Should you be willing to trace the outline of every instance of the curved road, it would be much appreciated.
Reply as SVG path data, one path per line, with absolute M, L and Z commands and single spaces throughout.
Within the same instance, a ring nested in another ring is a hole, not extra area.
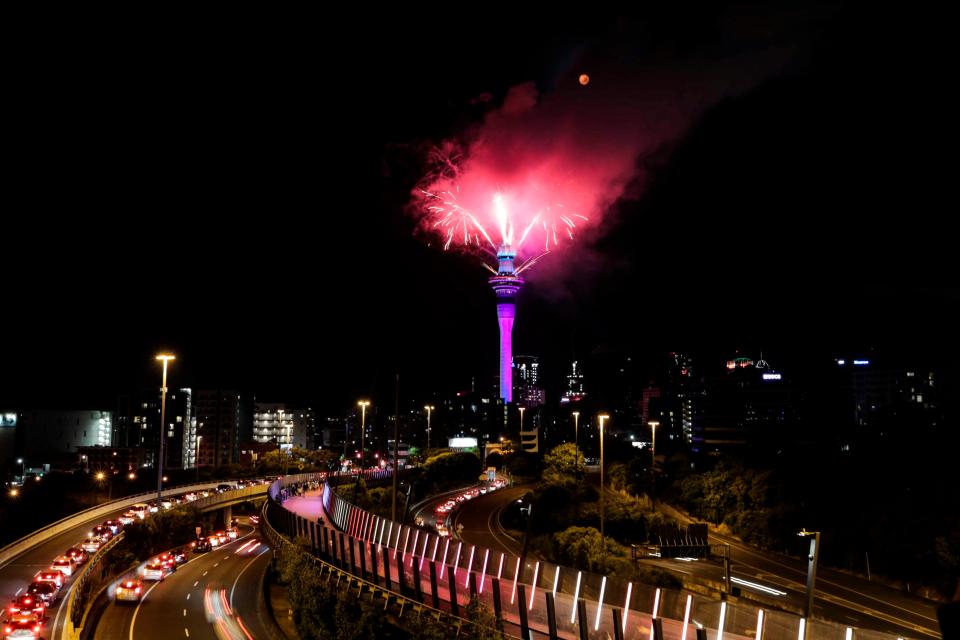
M 872 629 L 914 638 L 941 638 L 934 604 L 922 599 L 858 577 L 821 567 L 818 571 L 814 609 L 819 616 L 853 626 Z M 781 591 L 782 597 L 797 609 L 802 608 L 805 601 L 806 565 L 804 561 L 759 550 L 732 538 L 710 532 L 711 543 L 731 544 L 731 577 Z M 461 536 L 464 542 L 518 555 L 523 543 L 503 528 L 499 520 L 500 513 L 510 503 L 529 491 L 530 487 L 513 487 L 479 497 L 462 505 L 453 516 L 453 528 L 463 524 Z M 698 561 L 688 562 L 670 559 L 642 561 L 686 577 L 706 579 L 719 583 L 723 581 L 723 567 L 716 561 Z M 743 590 L 757 590 L 754 586 L 734 583 Z
M 272 553 L 261 538 L 261 545 L 251 553 L 241 547 L 257 538 L 252 528 L 241 524 L 241 537 L 208 553 L 195 554 L 162 582 L 145 582 L 145 596 L 140 603 L 110 602 L 97 624 L 94 639 L 102 640 L 166 639 L 179 637 L 217 640 L 214 625 L 207 617 L 204 604 L 204 593 L 209 588 L 215 590 L 224 589 L 226 599 L 233 611 L 239 614 L 242 627 L 251 638 L 268 639 L 282 637 L 266 606 L 261 588 L 261 579 L 272 557 Z
M 107 515 L 102 515 L 91 519 L 25 552 L 0 568 L 0 597 L 4 606 L 27 588 L 38 571 L 48 568 L 55 557 L 61 555 L 67 549 L 81 542 L 87 535 L 91 528 L 108 519 L 115 519 L 129 508 L 125 507 Z M 62 589 L 57 603 L 47 610 L 48 619 L 45 624 L 44 633 L 50 633 L 50 637 L 59 637 L 64 621 L 61 608 L 73 586 L 73 580 L 70 576 Z

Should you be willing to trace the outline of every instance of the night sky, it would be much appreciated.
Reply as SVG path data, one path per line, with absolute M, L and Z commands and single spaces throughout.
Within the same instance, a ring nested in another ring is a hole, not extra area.
M 178 354 L 170 385 L 246 388 L 264 400 L 304 402 L 335 413 L 367 394 L 391 399 L 393 372 L 400 371 L 405 393 L 463 388 L 496 370 L 496 326 L 492 295 L 477 261 L 427 245 L 405 210 L 424 146 L 462 133 L 518 83 L 533 81 L 545 96 L 583 71 L 602 83 L 604 59 L 666 70 L 740 54 L 765 69 L 730 96 L 710 101 L 687 128 L 638 162 L 639 176 L 597 234 L 548 258 L 551 282 L 526 287 L 520 300 L 514 352 L 539 354 L 554 386 L 570 360 L 631 353 L 644 373 L 667 350 L 693 350 L 721 360 L 738 348 L 784 367 L 809 368 L 816 359 L 871 348 L 924 363 L 957 368 L 960 301 L 952 200 L 944 200 L 947 144 L 938 37 L 922 17 L 866 15 L 851 7 L 772 8 L 766 4 L 736 6 L 708 14 L 664 11 L 632 16 L 584 15 L 508 19 L 493 13 L 459 21 L 447 16 L 392 16 L 377 27 L 362 18 L 262 19 L 258 16 L 132 23 L 122 30 L 40 22 L 25 26 L 7 91 L 2 344 L 0 407 L 112 407 L 118 393 L 160 380 L 151 355 L 164 347 Z

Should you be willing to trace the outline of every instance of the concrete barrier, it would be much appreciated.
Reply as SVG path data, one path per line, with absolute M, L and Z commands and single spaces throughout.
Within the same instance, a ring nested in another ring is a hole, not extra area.
M 55 537 L 92 519 L 96 519 L 137 503 L 147 501 L 156 497 L 156 490 L 126 497 L 87 509 L 34 531 L 0 549 L 0 569 L 21 554 Z M 163 495 L 179 494 L 214 489 L 225 481 L 195 484 L 166 488 Z M 259 493 L 266 493 L 268 485 L 264 484 L 238 490 L 259 489 Z

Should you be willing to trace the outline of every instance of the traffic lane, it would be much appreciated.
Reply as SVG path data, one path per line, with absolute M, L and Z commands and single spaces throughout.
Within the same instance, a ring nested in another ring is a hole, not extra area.
M 452 524 L 455 532 L 458 524 L 463 526 L 460 536 L 464 542 L 489 548 L 493 551 L 501 551 L 513 554 L 520 553 L 522 543 L 514 538 L 499 525 L 499 514 L 504 508 L 530 491 L 530 487 L 511 487 L 502 489 L 480 496 L 462 504 L 454 515 Z
M 205 605 L 205 593 L 207 589 L 227 591 L 252 560 L 245 552 L 255 537 L 252 530 L 238 538 L 181 566 L 175 573 L 167 577 L 163 585 L 153 593 L 149 607 L 145 606 L 140 610 L 140 615 L 130 623 L 130 638 L 163 638 L 180 637 L 217 639 L 212 622 L 208 620 Z M 254 553 L 263 553 L 266 548 L 262 543 Z
M 0 568 L 0 597 L 4 606 L 15 597 L 26 590 L 38 571 L 49 568 L 54 558 L 63 554 L 65 550 L 76 545 L 84 539 L 93 527 L 108 519 L 115 519 L 128 509 L 124 508 L 110 514 L 91 519 L 25 552 L 12 561 Z M 50 637 L 57 637 L 64 622 L 61 606 L 66 601 L 71 590 L 77 573 L 85 566 L 80 564 L 75 570 L 74 574 L 68 577 L 60 592 L 57 602 L 48 608 L 46 626 L 52 632 Z
M 898 623 L 904 623 L 912 633 L 918 628 L 937 631 L 939 627 L 934 606 L 928 602 L 895 589 L 827 568 L 818 568 L 815 598 L 826 603 L 839 604 L 860 613 L 874 613 L 882 619 L 895 619 Z M 712 536 L 731 545 L 731 561 L 735 565 L 752 569 L 760 576 L 775 576 L 788 581 L 791 587 L 805 591 L 807 565 L 805 561 L 779 556 L 773 557 L 769 554 L 752 548 L 733 539 L 721 536 Z
M 203 605 L 203 585 L 209 575 L 232 557 L 238 548 L 253 537 L 254 529 L 242 524 L 239 538 L 210 552 L 199 554 L 191 553 L 190 559 L 161 582 L 144 582 L 146 592 L 140 603 L 113 602 L 109 604 L 97 624 L 94 637 L 98 640 L 131 640 L 142 637 L 168 638 L 173 637 L 216 637 L 206 620 Z M 203 635 L 209 626 L 210 635 Z
M 915 637 L 919 634 L 930 637 L 940 637 L 933 629 L 917 625 L 910 620 L 887 614 L 823 594 L 818 591 L 814 603 L 814 611 L 817 617 L 853 626 L 872 629 L 905 637 Z M 783 591 L 784 595 L 777 597 L 751 586 L 733 584 L 745 592 L 753 591 L 792 606 L 794 611 L 803 609 L 806 600 L 805 584 L 789 578 L 740 565 L 734 564 L 731 572 L 731 576 Z M 663 559 L 659 560 L 641 560 L 643 564 L 660 568 L 686 576 L 704 579 L 718 583 L 724 580 L 722 565 L 715 562 L 702 560 L 690 562 Z
M 284 637 L 276 623 L 268 606 L 261 586 L 264 575 L 273 558 L 272 549 L 258 550 L 242 567 L 230 589 L 229 596 L 231 606 L 242 619 L 243 625 L 253 638 L 260 640 Z

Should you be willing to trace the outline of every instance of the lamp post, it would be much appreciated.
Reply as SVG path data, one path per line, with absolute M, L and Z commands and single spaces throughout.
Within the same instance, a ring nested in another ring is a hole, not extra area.
M 165 400 L 167 388 L 166 383 L 167 376 L 168 362 L 175 359 L 175 356 L 167 354 L 160 354 L 155 357 L 156 360 L 162 361 L 163 365 L 161 396 L 160 442 L 159 447 L 157 486 L 158 506 L 162 497 L 163 468 L 164 456 L 164 446 L 166 434 L 165 415 Z
M 21 475 L 20 479 L 22 484 L 26 483 L 25 482 L 25 462 L 24 458 L 18 458 L 17 463 L 21 465 Z
M 604 478 L 604 429 L 605 421 L 609 419 L 609 415 L 605 414 L 598 415 L 599 422 L 600 442 L 600 514 L 601 534 L 602 556 L 603 571 L 605 572 L 606 568 L 605 522 Z
M 360 471 L 363 472 L 365 461 L 365 452 L 364 448 L 365 434 L 365 414 L 366 408 L 370 405 L 369 401 L 362 400 L 357 403 L 361 408 L 361 439 L 360 462 Z
M 651 428 L 652 437 L 651 454 L 651 510 L 653 508 L 655 497 L 655 482 L 656 478 L 655 473 L 655 466 L 656 462 L 655 457 L 655 439 L 656 427 L 660 425 L 658 421 L 648 421 Z
M 808 568 L 806 592 L 806 599 L 804 613 L 805 619 L 809 620 L 812 613 L 814 596 L 817 565 L 818 562 L 820 533 L 819 531 L 807 531 L 804 529 L 797 533 L 801 537 L 811 537 L 808 559 Z
M 426 431 L 427 435 L 427 449 L 431 448 L 430 447 L 431 423 L 431 412 L 435 407 L 431 405 L 427 405 L 423 408 L 427 411 L 427 427 Z
M 579 464 L 579 458 L 578 435 L 578 424 L 580 412 L 575 410 L 572 414 L 574 419 L 575 427 L 575 476 L 578 476 L 579 472 L 578 466 Z

